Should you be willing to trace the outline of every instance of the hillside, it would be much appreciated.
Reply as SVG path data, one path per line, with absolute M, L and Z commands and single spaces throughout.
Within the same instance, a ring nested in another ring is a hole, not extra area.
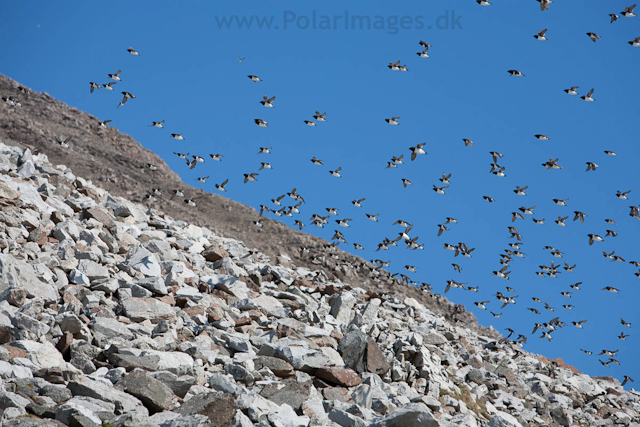
M 54 166 L 43 153 L 35 154 L 28 148 L 0 144 L 0 396 L 1 424 L 7 427 L 55 426 L 234 427 L 285 427 L 332 426 L 416 427 L 639 426 L 640 394 L 625 390 L 615 377 L 592 378 L 561 362 L 523 351 L 516 341 L 495 338 L 452 323 L 414 298 L 364 289 L 351 279 L 340 280 L 315 269 L 293 265 L 287 257 L 266 255 L 249 249 L 245 244 L 115 195 L 76 174 L 75 170 L 63 165 Z
M 341 279 L 376 293 L 390 292 L 399 298 L 413 297 L 447 319 L 489 336 L 497 337 L 496 332 L 479 326 L 474 316 L 461 305 L 453 304 L 441 296 L 406 286 L 383 270 L 375 271 L 372 264 L 331 246 L 328 242 L 266 218 L 262 218 L 263 228 L 257 228 L 254 223 L 258 216 L 254 209 L 220 196 L 188 186 L 157 155 L 141 146 L 137 141 L 113 128 L 101 128 L 98 118 L 68 106 L 45 93 L 31 91 L 26 95 L 18 90 L 20 83 L 0 74 L 0 96 L 11 96 L 20 101 L 22 107 L 10 108 L 3 104 L 0 110 L 0 141 L 28 146 L 35 151 L 45 153 L 53 164 L 68 164 L 76 174 L 97 183 L 112 194 L 139 202 L 154 188 L 161 188 L 165 197 L 158 197 L 154 207 L 177 219 L 208 228 L 218 235 L 242 241 L 249 247 L 272 256 L 287 255 L 296 265 L 323 270 L 329 277 Z M 179 197 L 171 201 L 169 195 L 174 189 L 183 189 L 190 197 L 198 196 L 197 208 L 186 205 Z M 56 141 L 72 137 L 69 149 L 61 147 Z M 148 163 L 156 165 L 157 171 L 151 171 L 144 166 Z

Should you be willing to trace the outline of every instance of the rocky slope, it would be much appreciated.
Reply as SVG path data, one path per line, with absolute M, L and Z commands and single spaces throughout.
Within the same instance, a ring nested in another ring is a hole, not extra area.
M 8 144 L 24 144 L 34 151 L 46 153 L 54 164 L 72 165 L 76 174 L 97 183 L 112 194 L 138 202 L 153 188 L 161 188 L 166 196 L 176 189 L 183 189 L 186 194 L 199 197 L 197 209 L 186 205 L 179 198 L 159 197 L 155 207 L 178 219 L 209 228 L 218 235 L 238 239 L 250 247 L 271 256 L 287 255 L 298 265 L 321 270 L 329 277 L 348 281 L 373 292 L 388 292 L 391 288 L 398 298 L 412 297 L 436 312 L 465 327 L 489 336 L 498 337 L 495 331 L 478 326 L 475 316 L 438 295 L 426 294 L 404 285 L 384 271 L 375 270 L 373 265 L 359 258 L 332 247 L 325 241 L 266 218 L 262 219 L 263 226 L 260 230 L 252 223 L 259 218 L 254 209 L 220 196 L 188 186 L 155 154 L 143 148 L 137 141 L 113 128 L 101 128 L 97 118 L 68 106 L 45 93 L 19 91 L 20 83 L 0 74 L 0 96 L 13 98 L 21 103 L 21 107 L 12 107 L 5 103 L 0 103 L 0 140 Z M 61 147 L 56 141 L 72 137 L 70 149 Z M 155 164 L 159 170 L 151 171 L 144 166 L 148 163 Z
M 640 426 L 640 394 L 624 390 L 614 377 L 591 378 L 564 364 L 522 351 L 520 345 L 453 324 L 415 298 L 366 289 L 346 274 L 343 280 L 284 256 L 271 256 L 249 249 L 245 244 L 114 195 L 75 174 L 66 166 L 52 166 L 44 154 L 33 155 L 30 149 L 0 143 L 0 405 L 3 426 L 261 426 L 265 427 L 342 426 L 516 427 L 521 426 Z

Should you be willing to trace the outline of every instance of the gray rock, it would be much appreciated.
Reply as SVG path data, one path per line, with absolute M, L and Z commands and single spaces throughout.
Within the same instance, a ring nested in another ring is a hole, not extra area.
M 228 376 L 218 373 L 214 373 L 214 374 L 210 376 L 208 381 L 209 387 L 214 390 L 226 393 L 235 394 L 241 390 L 236 384 L 233 378 L 229 378 Z
M 183 399 L 191 387 L 196 383 L 196 378 L 192 376 L 188 375 L 183 375 L 179 376 L 169 371 L 160 370 L 160 371 L 149 372 L 151 376 L 161 381 L 165 384 L 170 387 L 174 394 Z
M 490 427 L 523 427 L 516 418 L 509 414 L 504 412 L 498 411 L 490 420 L 487 426 Z
M 220 392 L 212 392 L 195 395 L 185 402 L 177 412 L 183 415 L 204 415 L 208 417 L 212 426 L 226 426 L 230 424 L 234 417 L 236 406 L 236 402 L 234 396 L 229 394 L 225 394 Z
M 352 329 L 347 332 L 340 341 L 338 346 L 338 350 L 342 357 L 346 366 L 360 373 L 365 371 L 365 353 L 370 336 L 357 329 Z
M 132 320 L 137 322 L 141 322 L 145 320 L 149 320 L 153 323 L 157 323 L 162 320 L 169 320 L 175 318 L 175 311 L 170 305 L 154 298 L 137 298 L 133 297 L 126 300 L 122 303 L 126 316 Z
M 115 412 L 119 414 L 130 412 L 139 412 L 142 402 L 136 397 L 107 385 L 103 382 L 90 379 L 86 377 L 75 381 L 69 382 L 68 387 L 74 396 L 85 396 L 115 404 Z
M 160 277 L 152 277 L 136 282 L 136 285 L 140 286 L 152 292 L 156 295 L 167 295 L 168 291 L 163 279 Z
M 132 332 L 123 324 L 116 319 L 103 317 L 97 317 L 89 324 L 92 330 L 95 338 L 99 346 L 103 347 L 111 342 L 115 339 L 130 340 L 134 337 Z
M 150 276 L 157 277 L 161 276 L 161 268 L 156 256 L 142 245 L 139 245 L 130 250 L 124 263 L 135 270 L 140 272 L 146 276 Z
M 346 325 L 350 323 L 354 315 L 353 308 L 356 302 L 355 296 L 349 291 L 344 291 L 340 294 L 335 294 L 331 297 L 330 302 L 331 309 L 330 313 L 336 320 L 339 325 Z
M 56 224 L 52 232 L 53 236 L 57 239 L 61 241 L 66 240 L 78 240 L 80 234 L 80 230 L 77 226 L 73 220 L 67 220 L 60 223 Z
M 333 409 L 328 415 L 329 419 L 335 423 L 341 426 L 352 427 L 366 427 L 367 423 L 363 419 L 343 410 L 337 409 Z
M 116 384 L 117 388 L 122 390 L 138 398 L 149 410 L 150 414 L 172 409 L 177 402 L 177 398 L 169 387 L 162 382 L 150 376 L 145 371 L 137 370 L 120 379 Z
M 59 297 L 57 288 L 49 284 L 43 283 L 35 273 L 33 267 L 24 261 L 16 259 L 13 255 L 0 253 L 0 299 L 4 300 L 8 298 L 8 292 L 12 289 L 26 289 L 28 298 L 40 298 L 46 303 L 57 302 Z
M 107 279 L 109 278 L 109 273 L 106 267 L 94 261 L 83 259 L 79 261 L 77 269 L 88 277 L 90 281 L 96 280 Z
M 291 377 L 290 379 L 283 380 L 280 384 L 266 385 L 260 393 L 260 395 L 279 405 L 286 404 L 290 405 L 294 410 L 299 411 L 303 403 L 308 399 L 311 388 L 311 382 L 300 383 Z
M 399 408 L 370 425 L 373 427 L 439 427 L 440 425 L 438 421 L 427 407 L 427 406 L 421 403 L 412 403 L 400 408 Z

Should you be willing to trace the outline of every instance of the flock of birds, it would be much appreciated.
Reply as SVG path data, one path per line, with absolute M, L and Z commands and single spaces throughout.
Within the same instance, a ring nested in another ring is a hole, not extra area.
M 271 206 L 260 204 L 260 216 L 268 214 L 291 217 L 300 214 L 300 209 L 305 200 L 294 187 L 290 192 L 271 198 Z M 492 272 L 494 276 L 509 281 L 510 264 L 515 257 L 525 258 L 525 254 L 521 251 L 522 237 L 518 229 L 513 225 L 508 227 L 509 237 L 516 240 L 500 256 L 500 268 Z M 392 224 L 401 228 L 396 238 L 385 237 L 377 246 L 376 252 L 405 243 L 406 249 L 415 250 L 424 249 L 424 244 L 410 234 L 414 225 L 400 219 Z M 332 216 L 336 217 L 333 221 L 338 227 L 349 228 L 352 218 L 337 218 L 340 209 L 327 206 L 325 214 L 313 213 L 310 218 L 310 225 L 322 228 L 329 224 Z M 554 331 L 567 325 L 557 316 L 547 322 L 535 322 L 531 334 L 541 331 L 540 338 L 552 341 Z M 540 265 L 536 276 L 558 277 L 562 269 L 566 272 L 573 272 L 576 265 L 556 264 L 552 261 L 549 265 Z M 530 215 L 534 223 L 542 225 L 546 219 L 534 217 L 536 206 L 522 206 L 511 214 L 513 223 Z M 503 154 L 491 150 L 490 173 L 498 177 L 506 177 L 506 167 L 502 164 Z M 498 291 L 494 296 L 500 305 L 500 310 L 517 301 L 516 289 L 507 285 L 507 294 Z M 475 249 L 460 241 L 457 245 L 445 243 L 443 249 L 454 251 L 454 257 L 462 256 L 470 258 Z M 598 355 L 607 357 L 598 359 L 603 366 L 621 365 L 617 357 L 618 350 L 603 349 Z M 192 169 L 206 160 L 203 156 L 187 153 L 173 152 L 185 161 L 188 168 Z M 431 285 L 423 282 L 419 284 L 403 273 L 390 274 L 401 283 L 431 291 Z M 121 80 L 121 70 L 107 76 L 114 81 L 100 85 L 94 82 L 90 82 L 90 90 L 103 88 L 112 91 L 114 85 Z M 540 306 L 527 307 L 533 314 L 540 315 L 542 309 L 552 312 L 556 309 L 538 297 L 532 297 L 532 301 Z M 480 288 L 449 279 L 443 293 L 448 293 L 453 287 L 477 293 Z M 439 184 L 433 184 L 433 191 L 444 196 L 450 184 L 451 174 L 443 173 Z M 244 184 L 257 181 L 260 171 L 273 168 L 270 162 L 261 162 L 258 172 L 244 173 Z M 424 142 L 408 148 L 411 162 L 416 161 L 419 156 L 427 155 Z M 613 229 L 607 229 L 604 237 L 594 233 L 587 234 L 589 245 L 617 235 Z M 314 126 L 327 121 L 326 112 L 316 111 L 311 120 L 304 120 L 305 125 Z M 437 224 L 439 237 L 451 227 L 458 222 L 455 218 L 447 217 L 443 223 Z M 386 169 L 404 166 L 404 153 L 387 160 Z M 560 291 L 561 297 L 569 299 L 580 289 L 582 282 L 577 282 L 569 286 L 571 290 Z M 341 243 L 348 244 L 343 232 L 337 228 L 332 238 L 334 248 Z M 547 170 L 562 169 L 558 158 L 551 158 L 542 164 Z M 422 49 L 415 53 L 422 58 L 429 58 L 428 52 L 432 45 L 424 41 L 418 41 Z M 263 95 L 260 104 L 267 108 L 274 108 L 276 96 Z M 391 61 L 387 66 L 392 71 L 408 71 L 407 65 Z M 157 197 L 162 195 L 162 189 L 154 188 L 146 197 L 147 202 L 155 202 Z M 544 246 L 554 258 L 563 258 L 563 252 L 553 246 Z M 588 92 L 580 97 L 584 102 L 593 102 L 595 89 L 591 88 Z M 626 262 L 621 256 L 603 251 L 603 256 L 613 261 Z M 389 263 L 378 258 L 370 262 L 378 269 L 389 267 Z M 636 17 L 633 11 L 636 5 L 631 5 L 619 14 L 623 17 Z M 631 205 L 629 215 L 640 220 L 640 206 Z M 575 210 L 573 220 L 584 224 L 586 213 Z M 547 41 L 547 29 L 542 29 L 533 36 L 536 40 Z M 512 192 L 519 196 L 526 196 L 527 186 L 516 186 Z M 135 98 L 130 92 L 122 91 L 123 98 L 118 107 Z M 565 226 L 570 215 L 556 217 L 554 221 L 558 226 Z M 569 96 L 579 96 L 578 85 L 563 90 Z M 254 118 L 254 126 L 269 128 L 268 122 L 261 118 Z M 390 125 L 397 126 L 401 117 L 393 116 L 384 120 Z M 476 307 L 486 310 L 491 300 L 473 302 Z M 327 172 L 335 178 L 341 178 L 342 166 Z M 523 344 L 527 343 L 527 335 L 519 334 L 512 342 Z M 595 171 L 599 165 L 589 160 L 586 164 L 586 172 Z M 618 191 L 615 196 L 626 201 L 631 190 Z M 225 192 L 229 179 L 215 184 L 217 190 Z M 367 198 L 352 199 L 352 205 L 360 209 Z M 600 41 L 601 35 L 588 31 L 587 36 L 594 42 Z M 569 200 L 552 198 L 553 202 L 559 206 L 566 207 Z M 169 199 L 184 197 L 184 192 L 176 188 Z M 539 0 L 542 11 L 548 10 L 551 0 Z M 518 70 L 507 70 L 509 76 L 524 77 L 524 73 Z M 570 321 L 577 328 L 582 329 L 587 319 Z M 223 161 L 224 155 L 217 153 L 208 155 L 214 161 Z M 263 81 L 258 75 L 249 74 L 248 78 L 255 84 Z M 324 166 L 324 161 L 312 156 L 310 160 L 313 165 Z M 271 154 L 272 147 L 260 147 L 258 154 Z M 307 224 L 296 218 L 293 225 L 302 230 Z M 617 294 L 620 289 L 606 285 L 602 290 Z M 378 223 L 378 214 L 365 213 L 366 218 Z M 165 120 L 152 122 L 150 126 L 163 129 Z M 640 47 L 640 36 L 628 42 L 633 47 Z M 196 198 L 185 198 L 184 203 L 196 207 Z M 181 141 L 185 140 L 182 133 L 171 133 L 171 137 Z M 415 273 L 417 266 L 404 265 L 403 270 Z M 414 184 L 408 178 L 401 178 L 404 188 Z M 542 141 L 550 140 L 548 135 L 536 134 L 535 138 Z M 466 138 L 462 140 L 466 147 L 473 147 L 473 141 Z M 354 250 L 364 250 L 363 245 L 352 241 Z M 462 266 L 452 262 L 453 269 L 458 273 L 462 272 Z M 286 205 L 283 200 L 288 195 L 296 204 Z M 623 327 L 630 328 L 632 324 L 621 318 L 620 322 Z M 508 341 L 515 332 L 512 328 L 506 328 Z M 208 175 L 195 178 L 203 184 L 209 179 Z M 617 338 L 625 340 L 630 336 L 621 331 Z M 618 14 L 610 14 L 611 24 L 619 18 Z M 490 203 L 495 202 L 491 196 L 484 195 L 483 199 Z M 575 307 L 568 303 L 561 306 L 566 310 L 571 310 Z M 615 151 L 603 150 L 607 156 L 616 156 Z M 503 312 L 489 311 L 494 317 L 499 318 Z M 490 1 L 476 0 L 481 5 L 490 6 Z M 631 260 L 629 264 L 639 268 L 640 262 Z M 605 219 L 608 225 L 617 225 L 613 219 Z M 634 379 L 625 375 L 623 385 Z M 128 48 L 129 54 L 140 55 L 134 49 Z M 255 220 L 254 225 L 262 227 L 261 220 Z M 155 165 L 147 164 L 148 169 L 157 170 Z M 591 355 L 592 351 L 580 348 L 586 354 Z M 99 124 L 103 127 L 110 121 L 104 121 Z M 247 58 L 238 57 L 238 62 L 242 62 Z M 640 277 L 640 268 L 635 276 Z
M 512 225 L 508 226 L 509 238 L 514 240 L 500 255 L 500 268 L 493 271 L 493 275 L 506 281 L 510 280 L 510 265 L 515 257 L 524 258 L 522 236 L 515 224 L 518 220 L 524 221 L 528 215 L 536 225 L 545 224 L 545 218 L 535 218 L 535 206 L 522 206 L 511 213 Z M 260 204 L 260 216 L 271 214 L 278 217 L 300 215 L 300 210 L 305 200 L 294 188 L 285 194 L 278 195 L 270 200 L 271 204 Z M 399 227 L 396 238 L 384 237 L 377 245 L 376 252 L 388 250 L 403 243 L 410 251 L 424 249 L 424 244 L 411 234 L 414 225 L 400 219 L 392 224 Z M 327 206 L 326 212 L 312 214 L 309 220 L 311 225 L 321 228 L 333 223 L 342 228 L 349 228 L 352 218 L 338 218 L 340 208 Z M 405 153 L 413 163 L 426 154 L 425 143 L 419 143 L 387 161 L 386 169 L 399 168 L 405 164 Z M 567 325 L 558 316 L 546 322 L 535 322 L 531 335 L 541 330 L 540 338 L 552 341 L 554 331 Z M 576 266 L 564 261 L 560 265 L 553 261 L 547 265 L 540 265 L 535 274 L 542 277 L 557 277 L 561 272 L 572 273 Z M 501 309 L 489 312 L 496 318 L 502 316 L 502 309 L 517 302 L 518 295 L 513 287 L 506 286 L 506 295 L 499 291 L 494 295 Z M 107 75 L 111 81 L 103 84 L 90 81 L 90 92 L 104 89 L 112 92 L 115 86 L 122 81 L 120 69 Z M 506 177 L 506 168 L 503 164 L 503 155 L 496 151 L 491 151 L 490 173 L 498 177 Z M 454 258 L 460 256 L 471 258 L 475 249 L 464 242 L 453 244 L 445 243 L 443 248 L 454 253 Z M 604 219 L 609 227 L 603 237 L 595 233 L 587 234 L 585 241 L 590 245 L 618 235 L 612 228 L 617 224 L 613 219 Z M 188 153 L 174 152 L 190 170 L 205 162 L 205 157 Z M 598 355 L 602 366 L 619 365 L 618 350 L 603 349 Z M 400 283 L 431 291 L 432 287 L 427 283 L 417 283 L 404 273 L 396 273 L 391 275 Z M 526 309 L 540 316 L 543 309 L 552 312 L 556 309 L 541 298 L 532 297 L 533 304 Z M 451 173 L 442 173 L 439 184 L 433 184 L 433 192 L 444 196 L 451 183 Z M 443 293 L 455 288 L 478 293 L 480 288 L 454 280 L 448 280 Z M 272 169 L 271 162 L 263 161 L 257 172 L 244 173 L 243 183 L 256 182 L 262 170 Z M 308 120 L 303 120 L 306 126 L 315 126 L 328 121 L 325 112 L 316 111 Z M 169 199 L 180 198 L 189 206 L 197 207 L 197 197 L 186 198 L 184 190 L 174 189 Z M 437 235 L 441 236 L 459 221 L 448 216 L 438 227 Z M 569 300 L 580 288 L 582 282 L 576 282 L 560 292 L 561 297 Z M 610 14 L 611 24 L 621 17 L 635 17 L 633 5 L 625 8 L 620 14 Z M 144 197 L 147 202 L 154 202 L 164 193 L 162 188 L 154 188 Z M 276 96 L 262 95 L 261 105 L 271 110 L 275 107 Z M 562 169 L 558 158 L 551 158 L 541 165 L 547 170 Z M 334 247 L 341 243 L 348 244 L 343 232 L 337 229 L 331 239 Z M 416 53 L 420 58 L 429 58 L 428 52 L 432 45 L 420 40 L 421 50 Z M 623 257 L 612 252 L 603 251 L 603 256 L 613 262 L 627 262 Z M 388 68 L 392 71 L 408 71 L 408 67 L 397 61 L 389 63 Z M 123 97 L 117 108 L 136 98 L 131 92 L 121 91 Z M 563 259 L 564 252 L 551 246 L 545 248 L 554 258 Z M 630 205 L 629 217 L 640 220 L 640 206 Z M 20 107 L 20 101 L 10 96 L 1 99 L 12 108 Z M 573 214 L 573 221 L 584 222 L 587 215 L 577 209 Z M 389 266 L 389 262 L 377 259 L 370 261 L 379 270 Z M 565 226 L 571 215 L 559 216 L 553 221 L 559 226 Z M 519 196 L 526 196 L 527 185 L 514 187 L 513 193 Z M 579 97 L 586 102 L 594 102 L 594 89 Z M 623 191 L 617 190 L 616 198 L 628 201 L 630 190 Z M 214 185 L 218 191 L 227 192 L 228 179 Z M 363 208 L 366 198 L 356 198 L 351 203 L 355 208 Z M 268 128 L 268 122 L 261 118 L 254 118 L 254 126 Z M 341 178 L 342 166 L 327 171 L 332 177 Z M 594 172 L 600 166 L 589 160 L 586 164 L 586 172 Z M 474 301 L 476 307 L 485 310 L 492 300 Z M 570 321 L 574 327 L 583 329 L 587 318 Z M 540 41 L 546 41 L 547 29 L 543 29 L 533 36 Z M 553 203 L 565 208 L 570 198 L 560 199 L 552 198 Z M 578 96 L 578 85 L 563 90 L 567 95 Z M 538 0 L 542 11 L 548 10 L 552 0 Z M 397 126 L 401 117 L 394 116 L 384 120 L 390 125 Z M 365 212 L 365 217 L 372 222 L 379 222 L 379 215 Z M 165 120 L 151 122 L 148 126 L 163 129 Z M 260 147 L 258 154 L 268 156 L 273 147 Z M 215 162 L 223 161 L 224 155 L 217 153 L 208 155 Z M 639 269 L 635 274 L 640 279 L 640 262 L 631 259 L 628 263 Z M 601 290 L 619 294 L 619 288 L 605 285 Z M 526 335 L 520 333 L 512 342 L 527 343 Z M 323 160 L 314 157 L 309 160 L 315 166 L 324 167 Z M 594 43 L 602 38 L 596 33 L 590 32 L 586 34 Z M 183 133 L 171 133 L 170 137 L 179 141 L 185 141 Z M 524 77 L 524 73 L 518 70 L 508 70 L 509 76 Z M 296 218 L 293 224 L 301 230 L 308 225 Z M 640 36 L 628 42 L 632 47 L 640 47 Z M 255 84 L 263 81 L 259 76 L 250 74 L 248 78 Z M 414 184 L 408 178 L 401 178 L 404 189 Z M 403 270 L 416 273 L 417 266 L 404 265 Z M 62 147 L 69 148 L 69 138 L 57 141 Z M 548 135 L 536 134 L 535 138 L 542 141 L 551 139 Z M 621 318 L 619 323 L 625 328 L 630 328 L 632 324 Z M 207 175 L 196 178 L 198 182 L 205 183 L 211 177 Z M 466 138 L 462 141 L 466 147 L 473 147 L 473 141 Z M 623 331 L 616 337 L 624 341 L 630 336 Z M 97 125 L 105 129 L 112 120 L 104 120 Z M 462 272 L 462 266 L 452 262 L 453 271 Z M 515 333 L 514 329 L 506 328 L 508 341 Z M 156 165 L 148 163 L 144 166 L 151 171 L 158 170 Z M 364 246 L 352 241 L 355 250 L 365 250 Z M 485 194 L 482 199 L 492 204 L 495 199 Z M 566 303 L 561 306 L 569 311 L 575 308 L 572 304 Z M 480 5 L 487 6 L 491 4 L 488 0 L 476 0 Z M 141 56 L 135 49 L 128 48 L 130 55 Z M 604 150 L 605 156 L 616 156 L 616 152 Z M 625 375 L 623 385 L 634 380 Z M 257 227 L 263 227 L 259 218 L 254 222 Z M 284 201 L 287 196 L 294 201 L 288 204 Z M 579 349 L 590 356 L 593 351 Z M 238 57 L 240 63 L 246 59 Z

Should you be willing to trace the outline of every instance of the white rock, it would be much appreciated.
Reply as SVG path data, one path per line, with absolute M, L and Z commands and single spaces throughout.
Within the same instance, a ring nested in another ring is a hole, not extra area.
M 509 414 L 501 411 L 498 411 L 490 420 L 487 426 L 490 427 L 523 427 L 516 418 Z

